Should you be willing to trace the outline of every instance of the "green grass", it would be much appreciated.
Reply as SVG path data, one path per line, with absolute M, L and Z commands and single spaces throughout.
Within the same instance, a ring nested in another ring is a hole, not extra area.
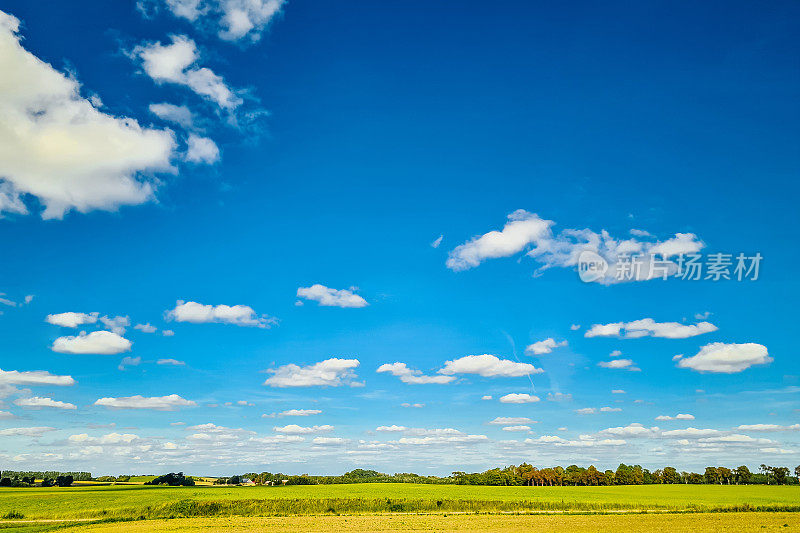
M 598 487 L 501 487 L 395 484 L 354 484 L 280 487 L 187 487 L 105 486 L 61 488 L 0 488 L 0 516 L 13 513 L 26 519 L 69 518 L 165 518 L 187 516 L 252 516 L 406 512 L 525 512 L 541 510 L 584 512 L 599 512 L 617 510 L 727 511 L 744 510 L 777 510 L 800 511 L 800 486 L 742 486 L 666 485 Z

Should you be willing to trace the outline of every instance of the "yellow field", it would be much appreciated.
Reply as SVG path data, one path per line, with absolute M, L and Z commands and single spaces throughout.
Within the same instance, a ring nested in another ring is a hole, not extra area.
M 514 532 L 522 531 L 583 533 L 588 532 L 674 532 L 683 533 L 800 531 L 800 514 L 796 513 L 728 513 L 605 515 L 465 515 L 349 516 L 196 518 L 91 525 L 77 528 L 82 531 L 98 533 L 122 532 L 139 533 L 158 531 L 212 532 L 221 530 L 238 532 L 255 531 L 331 532 L 346 531 L 352 533 L 394 531 L 429 531 L 450 532 L 479 531 Z

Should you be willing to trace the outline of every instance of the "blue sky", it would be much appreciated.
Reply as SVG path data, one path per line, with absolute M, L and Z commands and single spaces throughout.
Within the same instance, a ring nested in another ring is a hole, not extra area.
M 96 473 L 270 471 L 333 473 L 356 467 L 440 474 L 526 461 L 540 465 L 639 463 L 652 468 L 800 462 L 800 378 L 790 326 L 797 295 L 798 89 L 796 4 L 580 3 L 551 7 L 522 2 L 468 3 L 457 9 L 445 2 L 253 3 L 184 0 L 42 5 L 0 1 L 0 66 L 15 75 L 0 80 L 0 273 L 2 350 L 0 452 L 4 468 L 89 469 Z M 758 280 L 685 281 L 674 276 L 680 253 L 762 255 Z M 619 282 L 610 275 L 627 251 L 664 253 L 671 278 Z M 608 277 L 586 284 L 578 277 L 576 257 L 583 249 L 598 253 L 610 266 Z

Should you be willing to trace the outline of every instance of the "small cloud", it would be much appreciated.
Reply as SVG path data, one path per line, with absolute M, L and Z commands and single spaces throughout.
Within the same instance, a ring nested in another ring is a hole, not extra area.
M 611 391 L 613 395 L 614 394 L 625 394 L 626 392 L 625 390 L 619 389 L 615 389 Z
M 558 342 L 552 338 L 548 338 L 541 341 L 536 342 L 526 347 L 525 352 L 528 355 L 539 355 L 551 353 L 555 348 L 560 347 L 567 346 L 567 341 L 565 340 Z
M 110 331 L 94 331 L 90 333 L 82 332 L 77 336 L 66 336 L 57 338 L 51 346 L 51 350 L 58 353 L 79 354 L 98 354 L 111 355 L 120 353 L 130 351 L 132 343 L 118 334 Z
M 432 242 L 431 242 L 430 246 L 434 248 L 438 248 L 440 245 L 443 239 L 443 235 L 441 235 L 437 238 Z
M 570 327 L 571 330 L 574 331 L 578 330 L 582 327 L 581 326 L 580 324 L 572 324 Z
M 572 395 L 559 392 L 553 393 L 548 393 L 547 397 L 547 401 L 562 402 L 572 401 Z
M 138 324 L 134 326 L 134 329 L 136 329 L 144 333 L 153 333 L 157 331 L 157 328 L 148 323 L 144 324 Z
M 634 365 L 633 361 L 629 359 L 613 359 L 615 360 L 597 362 L 597 365 L 604 368 L 613 369 L 623 369 L 631 371 L 640 371 L 640 369 Z
M 410 403 L 406 402 L 401 404 L 401 407 L 408 408 L 422 408 L 426 405 L 422 403 Z
M 141 364 L 141 357 L 135 357 L 125 356 L 120 362 L 118 366 L 119 370 L 123 371 L 129 366 L 137 366 Z
M 540 400 L 539 396 L 532 395 L 525 393 L 511 393 L 500 397 L 499 401 L 502 403 L 512 403 L 516 404 L 531 403 L 539 402 Z
M 482 396 L 481 400 L 492 400 L 493 398 L 493 396 L 491 395 L 485 395 L 483 396 Z
M 165 358 L 163 359 L 159 359 L 157 362 L 158 365 L 164 365 L 181 366 L 185 366 L 186 362 L 170 358 Z
M 344 289 L 340 290 L 330 288 L 320 284 L 315 284 L 309 287 L 301 287 L 297 289 L 296 297 L 308 300 L 315 301 L 321 306 L 348 308 L 361 308 L 369 305 L 367 301 L 362 297 L 349 290 Z

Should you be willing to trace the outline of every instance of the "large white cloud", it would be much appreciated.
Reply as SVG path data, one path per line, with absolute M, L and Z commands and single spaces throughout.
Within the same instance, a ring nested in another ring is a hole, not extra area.
M 113 332 L 107 331 L 96 331 L 89 333 L 82 332 L 77 336 L 66 336 L 57 338 L 53 343 L 51 348 L 53 352 L 76 354 L 101 354 L 110 355 L 130 351 L 132 345 L 131 341 Z
M 172 35 L 170 44 L 163 45 L 159 42 L 153 42 L 138 46 L 133 49 L 132 55 L 139 60 L 145 73 L 157 83 L 168 83 L 186 86 L 200 96 L 212 102 L 224 110 L 232 112 L 244 101 L 225 82 L 222 77 L 218 75 L 208 68 L 196 66 L 200 56 L 194 41 L 186 36 L 178 35 Z
M 768 355 L 767 347 L 755 343 L 731 344 L 718 342 L 703 346 L 695 356 L 678 359 L 677 367 L 688 368 L 700 372 L 723 373 L 735 373 L 740 372 L 752 366 L 769 364 L 774 359 Z
M 603 324 L 595 324 L 585 333 L 584 337 L 605 337 L 638 338 L 647 336 L 676 339 L 687 338 L 715 331 L 719 329 L 713 324 L 706 321 L 688 325 L 672 322 L 659 323 L 650 318 L 646 318 L 629 322 L 623 322 Z
M 73 410 L 78 409 L 74 404 L 56 400 L 46 397 L 41 397 L 33 396 L 35 397 L 23 398 L 19 398 L 13 402 L 15 405 L 26 408 L 36 408 L 47 407 L 60 409 Z
M 469 355 L 458 359 L 447 361 L 439 373 L 444 375 L 465 374 L 476 374 L 485 377 L 516 377 L 541 373 L 545 371 L 527 363 L 520 363 L 508 360 L 500 359 L 497 356 L 489 354 L 481 355 Z
M 171 131 L 142 128 L 134 119 L 114 116 L 101 111 L 80 95 L 80 85 L 76 80 L 61 73 L 23 48 L 18 35 L 20 21 L 0 10 L 0 72 L 14 74 L 0 76 L 0 211 L 27 213 L 22 196 L 28 194 L 36 197 L 45 207 L 41 217 L 48 219 L 62 218 L 67 211 L 113 210 L 123 205 L 134 205 L 146 202 L 153 198 L 156 182 L 148 177 L 154 172 L 172 171 L 170 160 L 176 146 Z
M 315 284 L 309 287 L 302 287 L 297 290 L 296 297 L 319 302 L 320 306 L 332 306 L 346 308 L 360 308 L 368 305 L 367 301 L 362 297 L 356 294 L 351 290 L 341 289 L 343 290 L 332 289 L 320 284 Z
M 187 400 L 176 394 L 157 397 L 146 397 L 138 395 L 127 397 L 107 397 L 98 399 L 94 404 L 95 405 L 118 409 L 148 409 L 169 411 L 182 407 L 189 407 L 198 405 L 193 401 Z
M 353 370 L 359 366 L 358 359 L 349 359 L 331 358 L 308 366 L 301 366 L 294 364 L 288 364 L 267 371 L 274 374 L 264 382 L 265 385 L 276 387 L 340 386 L 344 385 L 357 386 L 362 384 L 355 381 L 357 376 Z
M 259 316 L 251 307 L 244 305 L 217 305 L 203 304 L 191 301 L 187 302 L 178 300 L 174 309 L 167 311 L 166 315 L 168 319 L 180 322 L 199 323 L 222 323 L 263 328 L 268 328 L 276 323 L 276 319 L 265 315 Z
M 590 251 L 600 256 L 608 265 L 607 272 L 596 281 L 607 284 L 619 282 L 617 269 L 623 256 L 642 255 L 642 267 L 631 274 L 631 280 L 641 281 L 658 277 L 662 269 L 653 267 L 664 267 L 669 275 L 677 271 L 677 263 L 668 259 L 682 253 L 686 254 L 698 252 L 705 245 L 692 233 L 679 233 L 663 241 L 653 240 L 648 234 L 640 233 L 632 239 L 614 239 L 605 229 L 598 233 L 588 229 L 567 229 L 556 235 L 552 232 L 553 221 L 542 219 L 536 214 L 520 209 L 508 215 L 508 220 L 502 230 L 489 232 L 474 238 L 451 251 L 446 262 L 448 268 L 457 271 L 476 267 L 487 259 L 513 256 L 526 250 L 526 255 L 541 263 L 539 272 L 552 267 L 575 268 L 582 252 Z M 650 260 L 651 254 L 657 254 L 664 260 L 662 265 L 657 265 Z
M 379 373 L 387 372 L 399 378 L 402 382 L 410 384 L 444 384 L 452 382 L 456 379 L 454 376 L 438 375 L 423 375 L 421 371 L 409 368 L 405 363 L 399 362 L 383 364 L 375 371 Z

